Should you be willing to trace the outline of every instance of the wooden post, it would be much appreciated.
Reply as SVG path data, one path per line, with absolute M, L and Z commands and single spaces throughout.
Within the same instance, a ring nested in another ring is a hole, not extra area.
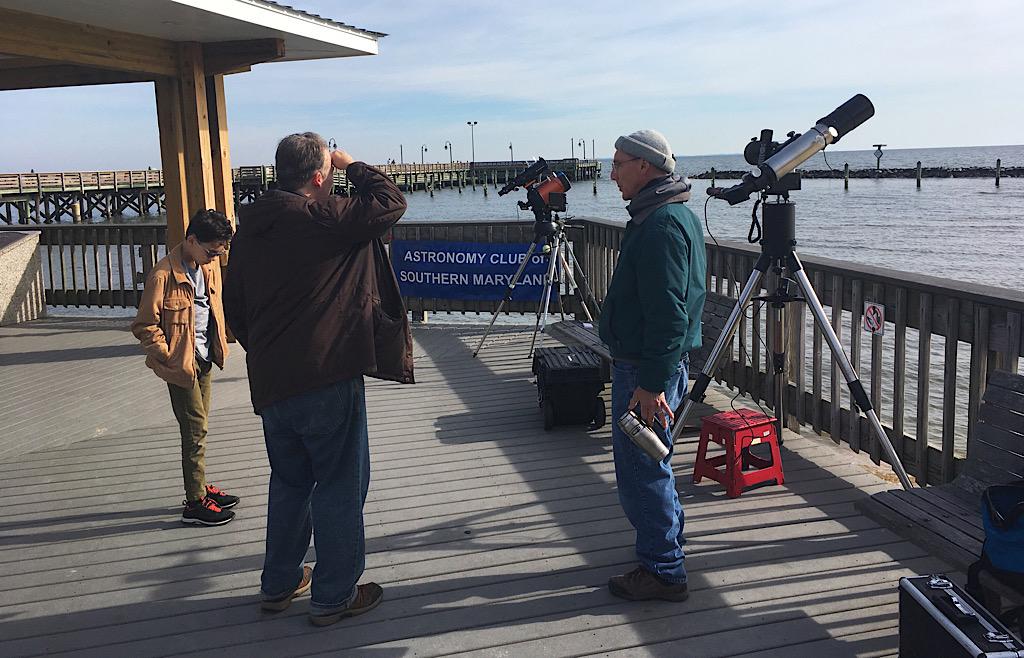
M 916 186 L 918 189 L 921 187 L 922 171 L 922 166 L 921 161 L 917 161 L 916 166 Z
M 176 245 L 183 240 L 189 214 L 189 206 L 185 191 L 186 187 L 180 85 L 177 78 L 162 77 L 155 80 L 155 86 L 165 200 L 165 210 L 167 217 L 167 238 L 168 246 Z
M 713 166 L 710 171 L 711 175 L 711 187 L 715 187 L 716 175 L 716 170 Z
M 209 120 L 210 145 L 213 179 L 213 189 L 215 201 L 215 209 L 225 214 L 232 224 L 235 224 L 235 205 L 228 135 L 228 131 L 223 74 L 206 77 L 206 92 Z M 226 255 L 222 260 L 222 264 L 226 264 Z
M 996 165 L 995 182 L 995 186 L 998 187 L 1000 186 L 1001 168 L 1001 159 L 997 158 Z
M 210 123 L 207 100 L 206 83 L 202 45 L 196 42 L 178 43 L 178 61 L 181 98 L 186 194 L 190 211 L 215 207 L 213 163 L 211 152 Z M 178 244 L 172 240 L 168 226 L 168 247 Z
M 848 190 L 849 186 L 849 173 L 850 169 L 848 163 L 844 163 L 844 190 Z

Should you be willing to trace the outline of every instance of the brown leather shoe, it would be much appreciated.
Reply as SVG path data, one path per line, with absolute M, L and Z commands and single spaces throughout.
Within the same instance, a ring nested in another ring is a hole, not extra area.
M 610 592 L 614 595 L 631 601 L 658 600 L 677 602 L 685 601 L 688 597 L 687 583 L 667 583 L 642 567 L 637 568 L 623 575 L 610 578 L 608 584 Z
M 301 581 L 295 590 L 282 596 L 270 598 L 261 593 L 261 608 L 266 611 L 277 612 L 287 609 L 293 599 L 307 592 L 310 588 L 313 569 L 307 565 L 303 567 L 303 575 Z
M 309 616 L 310 622 L 316 626 L 325 626 L 333 624 L 345 618 L 359 615 L 369 611 L 379 605 L 383 597 L 383 590 L 381 586 L 373 582 L 357 585 L 357 594 L 355 600 L 344 608 L 322 611 L 311 612 Z

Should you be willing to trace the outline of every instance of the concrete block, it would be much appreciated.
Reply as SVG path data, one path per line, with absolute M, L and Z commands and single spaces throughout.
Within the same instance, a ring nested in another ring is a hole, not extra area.
M 39 231 L 1 231 L 0 236 L 0 326 L 24 322 L 45 316 L 45 298 L 41 264 L 38 247 L 40 236 Z

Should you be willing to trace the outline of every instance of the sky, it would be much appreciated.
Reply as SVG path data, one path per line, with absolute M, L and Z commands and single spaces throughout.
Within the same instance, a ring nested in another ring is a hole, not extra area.
M 1024 4 L 1016 0 L 873 0 L 754 2 L 730 0 L 505 2 L 286 0 L 288 5 L 363 28 L 386 33 L 377 56 L 257 65 L 249 72 L 225 78 L 233 165 L 271 163 L 278 138 L 293 132 L 315 130 L 367 162 L 469 160 L 473 150 L 478 161 L 581 156 L 611 157 L 616 136 L 646 127 L 663 132 L 678 155 L 737 153 L 762 129 L 803 132 L 857 92 L 870 97 L 876 115 L 835 146 L 846 151 L 884 142 L 890 148 L 1024 144 L 1024 38 Z M 152 83 L 0 92 L 0 172 L 159 167 L 159 151 Z

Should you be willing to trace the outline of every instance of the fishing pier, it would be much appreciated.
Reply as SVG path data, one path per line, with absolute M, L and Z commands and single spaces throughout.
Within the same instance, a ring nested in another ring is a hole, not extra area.
M 0 174 L 0 223 L 11 224 L 53 223 L 66 221 L 75 223 L 100 218 L 158 215 L 166 212 L 165 180 L 163 169 Z M 530 165 L 528 161 L 469 162 L 413 164 L 385 164 L 376 166 L 387 173 L 406 192 L 505 184 Z M 230 190 L 234 205 L 250 202 L 276 183 L 275 167 L 265 166 L 243 166 L 232 169 Z M 581 159 L 548 160 L 552 170 L 565 172 L 571 181 L 594 180 L 601 174 L 601 162 Z M 334 172 L 335 193 L 347 194 L 349 184 L 345 172 Z

